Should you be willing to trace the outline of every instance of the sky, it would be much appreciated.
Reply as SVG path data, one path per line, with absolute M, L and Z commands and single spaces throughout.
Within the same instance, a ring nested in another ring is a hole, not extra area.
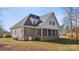
M 10 31 L 10 28 L 18 22 L 23 18 L 28 15 L 30 14 L 34 14 L 40 16 L 46 14 L 50 12 L 54 12 L 57 19 L 60 25 L 62 24 L 62 22 L 64 15 L 64 10 L 63 12 L 62 8 L 56 7 L 11 7 L 5 10 L 1 10 L 0 15 L 0 21 L 2 21 L 3 28 L 8 31 Z

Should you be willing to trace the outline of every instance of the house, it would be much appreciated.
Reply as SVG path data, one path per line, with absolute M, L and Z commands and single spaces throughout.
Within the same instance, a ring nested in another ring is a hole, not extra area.
M 32 14 L 29 15 L 24 18 L 19 22 L 13 26 L 11 28 L 11 33 L 14 38 L 18 37 L 19 40 L 32 40 L 32 38 L 37 37 L 39 37 L 40 40 L 51 40 L 59 37 L 59 32 L 58 34 L 59 30 L 59 25 L 54 13 L 52 12 L 47 14 L 46 14 L 42 16 L 39 16 Z

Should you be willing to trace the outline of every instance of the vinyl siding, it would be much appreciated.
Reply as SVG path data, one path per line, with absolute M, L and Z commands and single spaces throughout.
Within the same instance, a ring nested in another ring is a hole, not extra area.
M 22 28 L 16 28 L 18 29 L 14 29 L 12 30 L 12 34 L 13 38 L 19 37 L 18 38 L 18 39 L 22 39 L 23 37 L 22 32 Z

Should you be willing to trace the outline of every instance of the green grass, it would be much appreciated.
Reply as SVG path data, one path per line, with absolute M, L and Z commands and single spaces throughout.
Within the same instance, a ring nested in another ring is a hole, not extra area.
M 11 38 L 0 38 L 0 50 L 3 51 L 78 51 L 79 49 L 79 41 L 74 40 L 62 39 L 55 40 L 49 41 L 18 41 L 14 40 Z

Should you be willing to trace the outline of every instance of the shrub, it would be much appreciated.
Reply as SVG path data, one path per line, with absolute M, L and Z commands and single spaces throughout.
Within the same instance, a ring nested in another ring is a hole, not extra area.
M 39 36 L 35 36 L 34 35 L 33 40 L 38 41 L 40 40 L 40 37 Z
M 5 38 L 11 38 L 13 37 L 9 34 L 6 34 L 2 36 Z
M 17 40 L 18 40 L 18 37 L 12 39 Z
M 3 38 L 3 35 L 0 35 L 0 38 Z

